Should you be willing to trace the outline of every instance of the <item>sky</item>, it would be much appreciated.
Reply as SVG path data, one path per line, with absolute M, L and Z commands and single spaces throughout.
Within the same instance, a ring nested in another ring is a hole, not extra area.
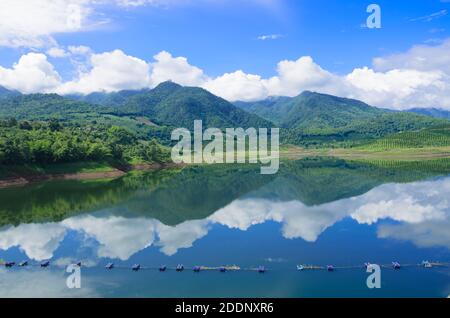
M 0 0 L 0 85 L 26 93 L 88 94 L 92 92 L 153 87 L 168 79 L 183 85 L 202 87 L 230 101 L 242 100 L 247 101 L 261 100 L 270 96 L 295 96 L 306 90 L 359 99 L 375 106 L 397 109 L 407 109 L 413 107 L 437 107 L 450 110 L 450 0 L 164 0 Z M 366 22 L 370 14 L 366 9 L 373 2 L 381 8 L 381 28 L 370 29 Z

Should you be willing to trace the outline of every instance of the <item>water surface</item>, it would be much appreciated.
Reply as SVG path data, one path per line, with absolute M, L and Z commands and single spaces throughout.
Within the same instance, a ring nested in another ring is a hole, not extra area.
M 450 262 L 450 165 L 445 160 L 424 164 L 388 163 L 352 163 L 326 158 L 284 162 L 279 173 L 273 176 L 260 176 L 258 166 L 213 166 L 149 172 L 135 172 L 116 180 L 47 182 L 24 187 L 0 190 L 0 259 L 7 261 L 30 260 L 31 265 L 49 259 L 52 265 L 45 270 L 37 266 L 6 268 L 0 266 L 0 296 L 149 297 L 343 297 L 447 297 L 450 293 L 450 272 L 448 267 L 422 268 L 414 265 L 424 260 Z M 151 269 L 164 264 L 172 268 L 181 262 L 188 268 L 198 265 L 215 267 L 236 264 L 243 269 L 237 272 L 204 271 L 195 273 L 188 269 L 181 274 L 171 270 L 161 273 L 154 269 L 132 272 L 130 268 L 135 262 Z M 361 268 L 364 261 L 389 265 L 393 260 L 408 265 L 398 271 L 383 267 L 381 290 L 369 290 L 366 285 L 367 273 Z M 65 265 L 75 261 L 82 261 L 82 289 L 72 291 L 66 287 Z M 339 267 L 333 274 L 323 270 L 298 272 L 296 264 L 333 265 Z M 248 269 L 264 266 L 269 270 L 263 275 Z M 118 267 L 110 272 L 103 268 L 107 262 L 114 262 Z

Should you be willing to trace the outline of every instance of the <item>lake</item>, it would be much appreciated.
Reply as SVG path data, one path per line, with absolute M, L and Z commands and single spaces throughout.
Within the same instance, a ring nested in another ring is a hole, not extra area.
M 158 171 L 134 172 L 115 180 L 47 182 L 0 190 L 0 260 L 17 262 L 28 260 L 29 267 L 0 267 L 0 297 L 36 296 L 41 297 L 403 297 L 448 297 L 450 293 L 450 224 L 450 163 L 444 159 L 418 163 L 384 162 L 357 163 L 327 158 L 316 158 L 282 162 L 279 173 L 275 175 L 260 175 L 259 167 L 247 165 L 200 166 Z M 81 260 L 82 289 L 67 289 L 65 266 Z M 382 265 L 380 289 L 369 289 L 365 282 L 369 275 L 362 266 L 366 262 Z M 241 270 L 221 273 L 217 267 L 237 264 Z M 310 264 L 323 269 L 297 271 L 297 264 Z M 418 265 L 424 260 L 445 264 L 427 269 Z M 402 264 L 401 270 L 393 270 L 390 265 L 394 260 Z M 174 271 L 176 264 L 185 264 L 184 272 Z M 42 268 L 38 265 L 45 260 L 50 260 L 50 267 Z M 191 269 L 195 266 L 210 267 L 197 273 Z M 337 268 L 332 273 L 322 268 L 332 264 Z M 131 270 L 134 263 L 143 267 L 137 273 Z M 162 263 L 169 267 L 165 273 L 157 270 Z M 110 261 L 116 265 L 111 271 L 104 268 Z M 255 271 L 260 266 L 264 266 L 266 273 Z

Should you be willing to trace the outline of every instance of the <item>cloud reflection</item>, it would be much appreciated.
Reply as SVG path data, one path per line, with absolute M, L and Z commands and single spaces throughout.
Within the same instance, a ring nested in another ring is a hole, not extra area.
M 68 231 L 80 232 L 98 242 L 97 256 L 126 260 L 136 253 L 150 246 L 158 247 L 162 253 L 170 256 L 176 254 L 179 249 L 192 247 L 194 242 L 207 235 L 210 228 L 216 224 L 245 231 L 253 226 L 270 221 L 279 222 L 282 226 L 282 236 L 288 239 L 300 238 L 309 242 L 315 242 L 324 231 L 346 217 L 350 217 L 359 223 L 371 225 L 385 219 L 395 220 L 399 224 L 379 224 L 377 235 L 381 238 L 390 238 L 410 241 L 421 247 L 440 246 L 450 248 L 450 235 L 448 231 L 450 224 L 450 178 L 404 184 L 386 184 L 375 188 L 363 195 L 316 206 L 307 206 L 299 201 L 281 202 L 258 198 L 239 199 L 219 210 L 204 220 L 187 221 L 175 226 L 168 226 L 155 219 L 139 218 L 127 218 L 119 216 L 103 216 L 83 215 L 70 218 L 58 223 L 21 225 L 14 228 L 7 228 L 0 231 L 0 248 L 5 250 L 18 245 L 29 257 L 38 260 L 50 258 Z

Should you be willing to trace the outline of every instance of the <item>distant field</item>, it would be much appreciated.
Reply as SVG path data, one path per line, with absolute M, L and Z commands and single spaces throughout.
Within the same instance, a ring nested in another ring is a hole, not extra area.
M 365 150 L 373 150 L 378 151 L 411 148 L 431 148 L 450 147 L 450 126 L 443 126 L 441 127 L 425 129 L 420 131 L 399 133 L 384 137 L 368 144 L 356 148 L 358 149 Z

